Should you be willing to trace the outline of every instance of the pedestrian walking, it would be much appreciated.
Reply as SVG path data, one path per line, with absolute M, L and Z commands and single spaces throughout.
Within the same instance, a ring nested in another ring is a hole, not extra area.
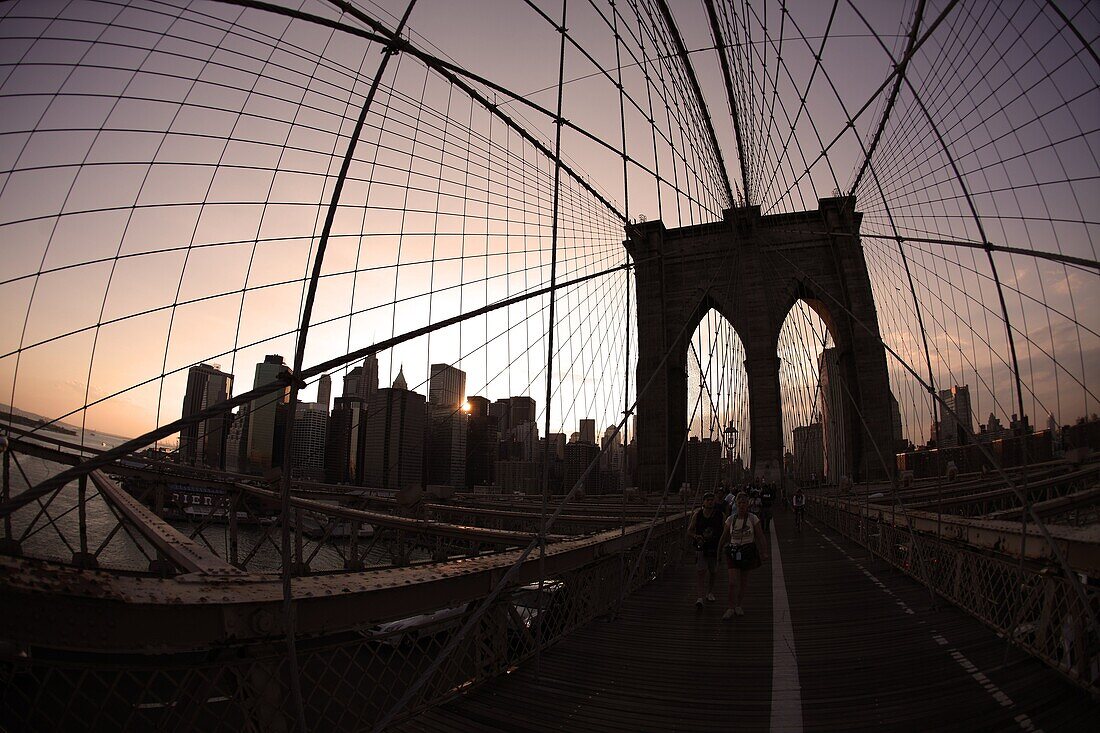
M 704 607 L 704 599 L 709 602 L 715 602 L 714 590 L 716 575 L 719 540 L 723 533 L 724 515 L 716 506 L 716 500 L 713 492 L 706 492 L 703 496 L 702 506 L 693 514 L 688 526 L 688 539 L 694 548 L 696 555 L 697 599 L 695 603 L 698 610 Z
M 765 535 L 769 530 L 774 505 L 776 497 L 776 489 L 774 484 L 768 483 L 761 489 L 760 506 L 760 517 Z
M 723 616 L 723 620 L 729 620 L 735 615 L 744 616 L 743 605 L 750 572 L 770 558 L 770 548 L 767 535 L 763 530 L 759 518 L 749 510 L 749 496 L 743 492 L 736 496 L 736 511 L 725 523 L 718 545 L 724 550 L 729 571 L 728 582 L 728 608 Z
M 804 493 L 800 486 L 795 493 L 791 501 L 795 516 L 795 524 L 797 531 L 801 531 L 806 500 Z

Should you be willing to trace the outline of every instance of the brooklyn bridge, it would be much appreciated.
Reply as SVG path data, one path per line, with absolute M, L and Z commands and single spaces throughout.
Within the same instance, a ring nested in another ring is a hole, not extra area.
M 459 3 L 436 0 L 10 0 L 0 3 L 0 519 L 0 730 L 513 731 L 1093 730 L 1100 717 L 1100 261 L 1100 68 L 1097 6 L 1083 1 L 523 0 Z

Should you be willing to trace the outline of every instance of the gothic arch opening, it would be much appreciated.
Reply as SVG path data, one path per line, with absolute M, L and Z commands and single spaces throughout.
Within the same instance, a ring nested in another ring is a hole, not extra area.
M 853 406 L 840 375 L 841 359 L 829 323 L 829 314 L 820 302 L 808 297 L 801 297 L 794 302 L 782 324 L 777 341 L 785 473 L 797 484 L 816 485 L 837 484 L 841 476 L 851 476 L 851 439 L 848 425 Z
M 686 353 L 687 397 L 686 405 L 687 441 L 684 452 L 684 480 L 695 489 L 712 490 L 722 481 L 737 483 L 745 480 L 752 465 L 748 381 L 745 366 L 745 348 L 739 335 L 731 323 L 714 308 L 709 308 L 701 317 L 690 339 Z

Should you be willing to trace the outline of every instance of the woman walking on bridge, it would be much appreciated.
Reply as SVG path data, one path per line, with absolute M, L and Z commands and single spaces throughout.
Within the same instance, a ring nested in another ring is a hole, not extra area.
M 715 602 L 714 590 L 719 543 L 718 540 L 723 531 L 724 515 L 715 505 L 715 496 L 711 491 L 703 494 L 703 506 L 695 512 L 688 525 L 688 539 L 696 550 L 697 596 L 696 606 L 700 611 L 704 605 L 704 586 L 707 591 L 705 600 Z
M 770 547 L 767 535 L 763 530 L 757 516 L 749 511 L 749 496 L 742 491 L 736 498 L 736 510 L 725 523 L 719 545 L 726 553 L 728 571 L 728 608 L 723 616 L 723 620 L 730 620 L 735 614 L 740 617 L 744 614 L 742 606 L 747 588 L 749 572 L 770 557 Z

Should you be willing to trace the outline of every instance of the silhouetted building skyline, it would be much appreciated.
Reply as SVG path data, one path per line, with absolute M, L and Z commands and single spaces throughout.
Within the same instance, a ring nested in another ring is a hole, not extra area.
M 426 401 L 424 396 L 408 390 L 402 367 L 391 388 L 379 389 L 368 403 L 366 419 L 364 461 L 364 485 L 377 488 L 400 489 L 424 485 L 423 462 L 426 421 Z
M 278 405 L 285 404 L 289 401 L 290 387 L 288 385 L 280 391 L 276 391 L 253 400 L 249 404 L 249 423 L 247 443 L 247 460 L 251 471 L 261 473 L 274 465 L 277 454 L 281 454 L 281 445 L 277 446 L 277 434 Z M 279 354 L 266 355 L 264 362 L 256 364 L 253 388 L 257 388 L 277 382 L 281 374 L 290 371 Z
M 202 421 L 185 426 L 180 430 L 179 449 L 182 462 L 190 464 L 222 469 L 227 467 L 226 448 L 233 415 L 227 411 Z M 189 368 L 181 416 L 187 417 L 198 413 L 218 403 L 229 399 L 232 393 L 233 375 L 220 371 L 219 366 L 204 363 Z

